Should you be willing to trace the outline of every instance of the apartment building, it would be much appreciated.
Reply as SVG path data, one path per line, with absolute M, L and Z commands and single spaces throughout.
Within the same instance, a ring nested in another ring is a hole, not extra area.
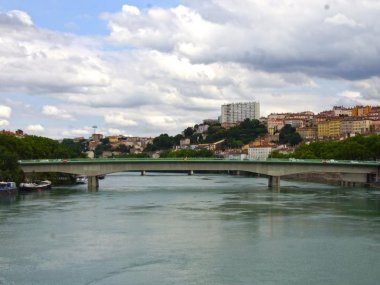
M 380 120 L 380 107 L 373 107 L 371 111 L 372 112 L 369 112 L 366 116 L 366 118 L 373 120 Z
M 303 140 L 315 140 L 317 137 L 317 131 L 318 131 L 317 127 L 299 127 L 301 128 L 297 128 L 297 131 L 300 135 Z
M 371 131 L 376 132 L 376 133 L 380 132 L 380 120 L 373 120 L 371 123 Z
M 305 121 L 301 119 L 285 119 L 284 122 L 285 125 L 290 125 L 295 128 L 297 128 L 304 127 L 305 125 Z
M 281 130 L 284 126 L 285 125 L 284 122 L 285 118 L 290 114 L 286 113 L 280 114 L 275 113 L 271 113 L 273 114 L 268 115 L 267 122 L 268 133 L 272 135 L 277 131 Z
M 272 151 L 272 147 L 270 146 L 259 146 L 255 147 L 252 147 L 248 148 L 248 159 L 251 160 L 266 160 L 269 156 Z
M 284 126 L 284 125 L 288 124 L 295 128 L 299 128 L 313 125 L 314 121 L 314 113 L 309 111 L 305 111 L 307 112 L 293 113 L 273 113 L 269 115 L 268 116 L 267 121 L 268 133 L 272 135 L 276 132 L 281 130 Z
M 371 106 L 357 106 L 353 108 L 352 109 L 352 116 L 354 117 L 358 117 L 365 116 L 369 113 L 371 112 L 372 108 Z
M 361 120 L 357 120 L 353 121 L 353 124 L 352 129 L 353 133 L 358 134 L 362 134 L 369 133 L 370 131 L 372 121 L 371 120 L 363 119 Z
M 318 123 L 318 138 L 323 138 L 327 137 L 332 138 L 337 138 L 343 136 L 350 136 L 356 134 L 364 134 L 368 133 L 373 129 L 372 124 L 373 126 L 373 121 L 364 118 L 360 118 L 348 117 L 350 118 L 338 119 L 339 118 L 329 120 L 327 121 Z
M 341 134 L 341 120 L 337 119 L 331 119 L 333 120 L 329 120 L 322 122 L 318 123 L 317 130 L 318 138 L 327 138 L 325 137 L 334 138 L 338 138 Z
M 345 137 L 356 134 L 365 134 L 373 132 L 378 132 L 380 129 L 380 106 L 358 106 L 351 108 L 346 108 L 342 106 L 334 106 L 332 110 L 323 111 L 316 115 L 312 112 L 289 113 L 275 114 L 270 114 L 267 118 L 268 133 L 272 135 L 281 130 L 284 125 L 288 124 L 296 128 L 301 137 L 306 140 L 312 140 L 317 138 L 321 139 L 328 138 L 335 138 Z
M 248 118 L 249 119 L 257 119 L 257 121 L 260 117 L 260 104 L 257 102 L 244 102 L 240 103 L 236 103 L 226 104 L 221 106 L 221 124 L 236 124 L 243 121 Z
M 334 106 L 333 108 L 334 116 L 338 117 L 342 116 L 345 117 L 343 116 L 351 117 L 352 115 L 352 108 L 346 108 L 342 106 Z

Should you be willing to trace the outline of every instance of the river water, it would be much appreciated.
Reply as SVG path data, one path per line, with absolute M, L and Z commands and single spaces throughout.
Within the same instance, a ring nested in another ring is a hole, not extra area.
M 0 284 L 208 284 L 362 284 L 379 284 L 380 276 L 380 191 L 363 189 L 352 189 L 305 182 L 283 181 L 280 191 L 267 190 L 267 179 L 237 176 L 218 175 L 152 174 L 142 177 L 136 173 L 106 175 L 106 180 L 100 180 L 100 192 L 86 193 L 86 184 L 68 188 L 55 188 L 50 191 L 21 196 L 12 200 L 2 200 L 0 207 Z

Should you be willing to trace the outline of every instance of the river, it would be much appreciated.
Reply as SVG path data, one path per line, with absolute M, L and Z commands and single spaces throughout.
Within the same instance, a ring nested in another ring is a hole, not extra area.
M 20 196 L 12 200 L 3 200 L 0 204 L 0 284 L 205 284 L 303 284 L 378 284 L 380 277 L 380 191 L 364 189 L 343 188 L 314 183 L 287 181 L 282 181 L 281 189 L 273 191 L 267 188 L 267 179 L 238 176 L 197 174 L 192 176 L 177 174 L 149 173 L 143 177 L 136 173 L 117 173 L 100 180 L 100 192 L 90 193 L 86 191 L 86 185 L 62 188 L 54 188 L 50 191 Z

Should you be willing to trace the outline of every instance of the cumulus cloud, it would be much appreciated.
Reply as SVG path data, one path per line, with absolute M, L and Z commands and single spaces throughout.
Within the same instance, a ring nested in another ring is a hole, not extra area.
M 26 13 L 22 11 L 17 10 L 13 10 L 5 13 L 0 13 L 0 25 L 5 25 L 24 26 L 32 26 L 33 22 L 30 16 Z
M 326 18 L 324 22 L 327 23 L 335 25 L 345 25 L 351 27 L 356 27 L 361 26 L 353 20 L 348 18 L 348 17 L 340 13 L 337 14 L 331 17 Z
M 71 119 L 73 118 L 71 114 L 67 113 L 67 111 L 62 109 L 55 106 L 48 105 L 44 105 L 42 109 L 42 114 L 44 114 L 44 115 L 56 118 L 65 119 Z
M 81 129 L 74 128 L 68 129 L 70 130 L 63 131 L 63 135 L 66 137 L 76 137 L 87 136 L 91 134 L 91 128 L 89 127 L 85 127 Z
M 127 118 L 129 117 L 125 114 L 120 113 L 117 113 L 113 114 L 108 114 L 104 116 L 105 122 L 108 124 L 110 124 L 124 126 L 133 126 L 138 125 L 136 124 L 138 123 L 133 120 Z
M 218 117 L 221 104 L 239 101 L 261 101 L 263 115 L 275 111 L 323 110 L 340 100 L 378 100 L 380 91 L 380 67 L 377 63 L 380 47 L 380 31 L 377 24 L 380 11 L 380 2 L 369 0 L 347 0 L 333 1 L 327 5 L 317 0 L 302 1 L 220 0 L 207 1 L 199 0 L 182 0 L 180 5 L 171 8 L 151 7 L 142 10 L 128 4 L 121 7 L 119 12 L 103 14 L 102 18 L 109 27 L 109 36 L 92 38 L 71 34 L 64 34 L 39 28 L 24 11 L 0 12 L 0 62 L 2 69 L 0 76 L 0 94 L 23 94 L 49 97 L 48 104 L 31 108 L 33 114 L 42 109 L 42 114 L 37 121 L 42 123 L 41 118 L 57 119 L 57 124 L 64 119 L 76 119 L 76 124 L 83 124 L 82 116 L 92 121 L 104 120 L 104 132 L 128 131 L 133 134 L 155 134 L 159 132 L 179 132 L 191 122 L 198 123 L 203 119 Z M 91 134 L 91 128 L 76 126 L 64 131 L 59 129 L 60 134 L 75 136 Z M 335 92 L 325 92 L 320 81 L 328 81 L 330 86 L 336 84 L 340 88 L 326 88 Z M 0 105 L 0 117 L 7 119 L 11 116 L 3 112 Z M 355 93 L 341 93 L 352 89 Z
M 378 100 L 380 99 L 380 76 L 376 76 L 367 79 L 353 82 L 353 86 L 360 91 L 363 97 L 364 98 L 369 100 L 373 99 Z
M 108 20 L 111 40 L 136 47 L 175 53 L 188 58 L 193 62 L 207 63 L 232 61 L 251 65 L 257 69 L 273 72 L 299 72 L 319 77 L 364 78 L 379 72 L 380 68 L 376 63 L 380 46 L 378 39 L 380 32 L 377 28 L 377 16 L 380 11 L 380 3 L 369 0 L 343 0 L 335 3 L 327 10 L 319 0 L 313 0 L 295 3 L 291 1 L 265 1 L 257 0 L 249 1 L 218 0 L 214 1 L 187 1 L 188 6 L 182 6 L 166 9 L 156 7 L 132 14 L 129 8 L 118 13 L 104 15 L 103 19 Z M 359 26 L 364 28 L 347 30 L 346 27 L 354 28 Z M 358 19 L 364 23 L 358 24 Z
M 345 91 L 338 94 L 338 96 L 339 96 L 351 99 L 359 99 L 361 96 L 360 92 L 352 91 Z
M 0 31 L 2 35 L 0 49 L 0 62 L 2 66 L 2 71 L 0 75 L 0 92 L 20 92 L 30 94 L 43 94 L 61 96 L 66 93 L 90 92 L 98 88 L 102 88 L 110 82 L 106 65 L 92 48 L 90 41 L 86 41 L 76 37 L 52 32 L 35 27 L 27 14 L 19 11 L 12 11 L 7 13 L 0 12 Z
M 0 120 L 0 127 L 4 127 L 9 126 L 9 121 L 7 120 Z
M 45 129 L 42 125 L 38 124 L 34 124 L 36 125 L 28 125 L 27 127 L 27 131 L 34 133 L 39 133 L 44 131 Z
M 108 130 L 108 134 L 111 135 L 124 135 L 125 133 L 125 131 L 119 129 L 113 128 L 109 128 Z
M 6 118 L 6 119 L 10 118 L 12 110 L 9 106 L 1 105 L 0 106 L 0 117 L 2 118 Z

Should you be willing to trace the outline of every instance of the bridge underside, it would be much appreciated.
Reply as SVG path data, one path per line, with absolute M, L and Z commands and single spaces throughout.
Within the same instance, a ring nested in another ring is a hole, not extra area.
M 88 186 L 90 190 L 98 188 L 99 183 L 96 176 L 119 172 L 134 171 L 140 171 L 143 173 L 147 171 L 186 171 L 190 172 L 197 171 L 243 171 L 265 175 L 269 177 L 268 182 L 269 187 L 280 187 L 280 177 L 294 174 L 307 173 L 340 173 L 342 182 L 353 183 L 368 183 L 372 179 L 378 181 L 379 177 L 379 169 L 372 167 L 355 167 L 344 165 L 336 165 L 332 164 L 322 165 L 299 164 L 297 165 L 291 164 L 287 165 L 281 164 L 254 163 L 234 162 L 225 162 L 213 163 L 189 161 L 180 161 L 176 162 L 164 162 L 146 163 L 142 162 L 126 163 L 110 163 L 106 164 L 88 163 L 82 163 L 78 164 L 72 163 L 63 163 L 40 165 L 22 165 L 22 168 L 25 173 L 40 172 L 59 172 L 87 176 L 89 180 Z

